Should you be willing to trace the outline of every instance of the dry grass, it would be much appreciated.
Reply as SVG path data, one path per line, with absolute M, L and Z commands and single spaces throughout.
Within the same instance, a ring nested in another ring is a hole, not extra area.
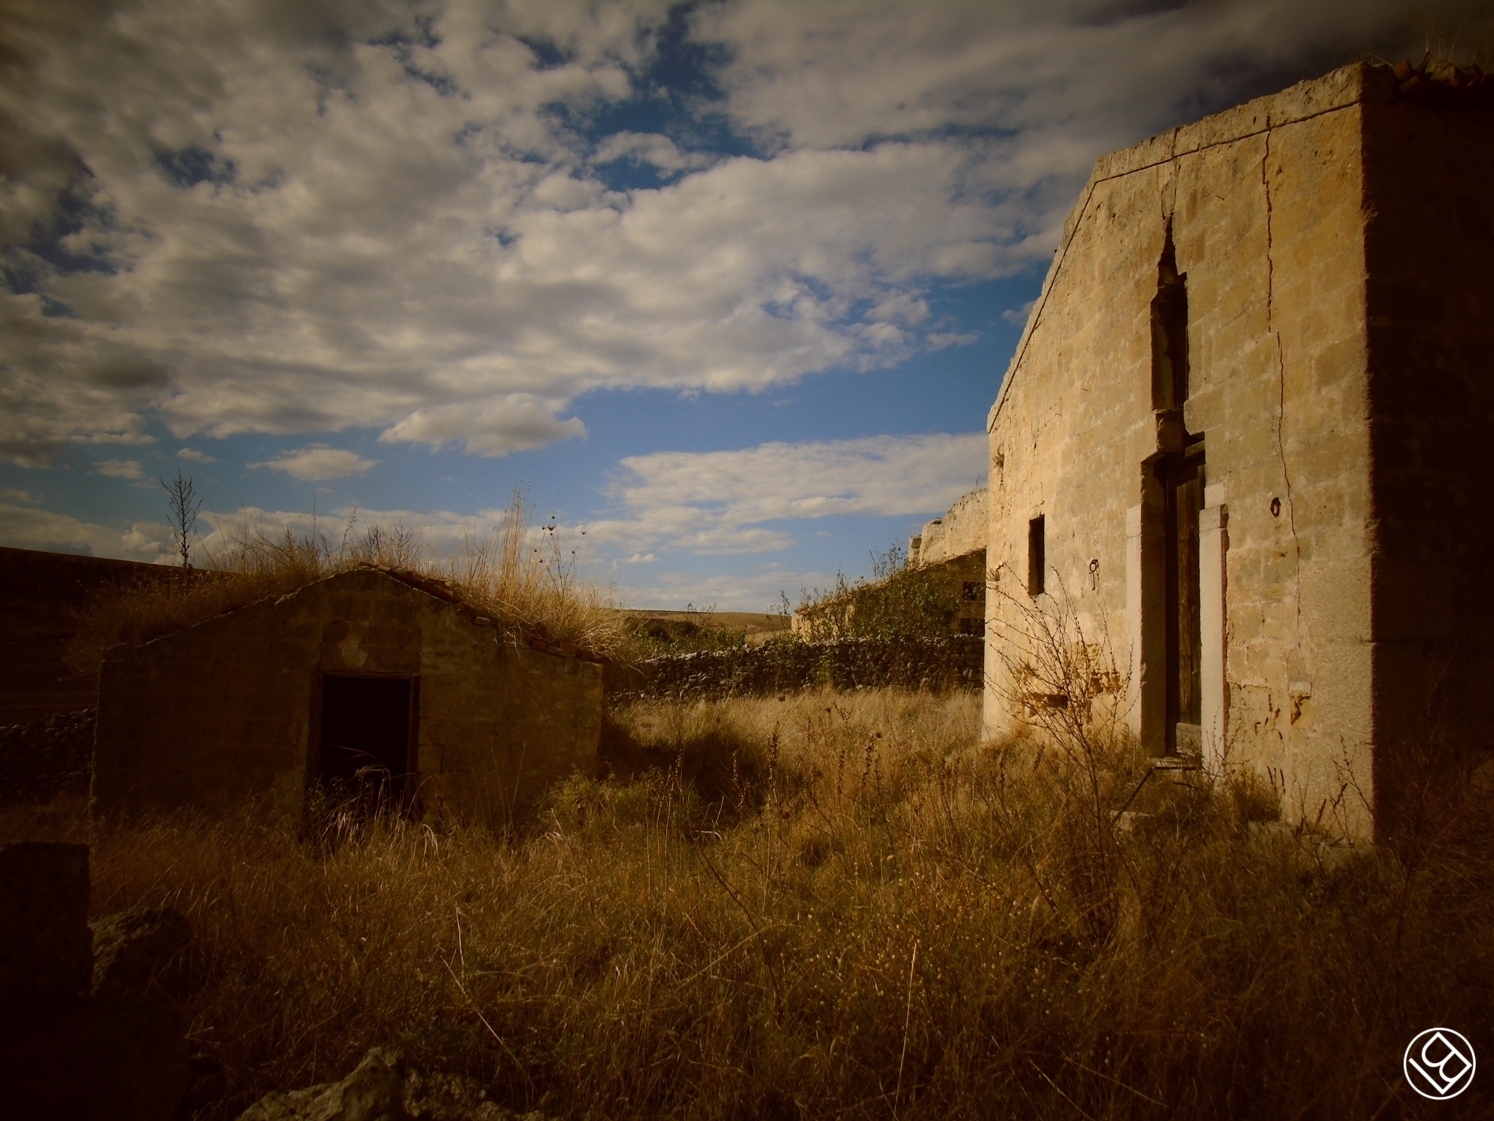
M 622 781 L 571 780 L 531 835 L 501 839 L 475 830 L 442 835 L 406 822 L 334 823 L 303 841 L 257 820 L 162 819 L 94 837 L 95 911 L 145 902 L 181 907 L 197 932 L 196 989 L 185 1001 L 195 1043 L 223 1064 L 227 1087 L 203 1115 L 227 1118 L 257 1093 L 341 1076 L 369 1044 L 400 1041 L 418 1060 L 480 1076 L 499 1100 L 569 1117 L 735 1117 L 1330 1118 L 1419 1116 L 1416 1098 L 1399 1085 L 1401 1049 L 1424 1026 L 1453 1025 L 1480 1046 L 1494 1037 L 1494 846 L 1487 798 L 1470 797 L 1449 827 L 1394 850 L 1353 853 L 1251 822 L 1269 808 L 1248 784 L 1218 790 L 1149 782 L 1133 807 L 1146 811 L 1096 865 L 1089 790 L 1128 793 L 1142 762 L 1115 748 L 1100 753 L 1098 780 L 1055 751 L 977 745 L 977 699 L 871 691 L 677 706 L 639 705 L 621 716 L 637 761 L 651 754 L 666 765 Z M 1491 1095 L 1476 1082 L 1458 1105 L 1487 1111 Z
M 147 641 L 249 603 L 285 595 L 316 580 L 365 565 L 377 565 L 444 580 L 463 598 L 501 624 L 528 627 L 606 655 L 623 643 L 625 627 L 606 592 L 577 578 L 575 559 L 554 523 L 531 527 L 523 494 L 515 492 L 504 522 L 484 535 L 471 535 L 460 549 L 445 557 L 428 556 L 419 533 L 403 527 L 373 526 L 355 534 L 356 513 L 335 543 L 315 526 L 300 537 L 288 529 L 278 538 L 269 537 L 247 523 L 239 527 L 228 550 L 210 557 L 205 568 L 180 572 L 176 579 L 144 579 L 121 596 L 113 593 L 89 606 L 68 659 L 78 672 L 96 672 L 104 649 L 116 643 Z

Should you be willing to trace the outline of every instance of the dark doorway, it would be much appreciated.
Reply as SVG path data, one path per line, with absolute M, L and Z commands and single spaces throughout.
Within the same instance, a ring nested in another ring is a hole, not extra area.
M 1199 514 L 1204 506 L 1204 446 L 1201 438 L 1180 453 L 1164 458 L 1157 467 L 1164 494 L 1167 668 L 1167 686 L 1165 730 L 1167 754 L 1195 751 L 1200 742 L 1202 714 L 1201 697 L 1201 639 L 1199 544 Z
M 418 697 L 417 678 L 388 676 L 325 676 L 321 680 L 321 708 L 318 777 L 329 796 L 337 803 L 356 802 L 368 811 L 400 807 L 405 803 L 406 775 L 410 773 Z

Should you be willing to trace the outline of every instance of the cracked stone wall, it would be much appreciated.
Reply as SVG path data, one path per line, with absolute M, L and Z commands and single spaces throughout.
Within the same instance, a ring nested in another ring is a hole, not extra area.
M 1359 64 L 1176 130 L 1100 160 L 1074 211 L 988 422 L 990 438 L 987 734 L 1021 730 L 1001 637 L 1028 604 L 1029 523 L 1042 516 L 1050 604 L 1062 597 L 1093 636 L 1106 635 L 1125 683 L 1128 725 L 1159 752 L 1161 661 L 1152 615 L 1157 595 L 1146 525 L 1158 499 L 1142 465 L 1179 440 L 1177 421 L 1205 441 L 1204 740 L 1206 755 L 1255 768 L 1282 793 L 1285 815 L 1368 836 L 1392 789 L 1388 735 L 1404 742 L 1426 730 L 1407 715 L 1425 704 L 1437 652 L 1452 649 L 1458 607 L 1453 588 L 1489 540 L 1474 510 L 1489 486 L 1490 198 L 1491 115 L 1486 107 L 1406 104 L 1389 69 Z M 1189 394 L 1179 419 L 1153 411 L 1151 307 L 1169 227 L 1187 290 Z M 1455 432 L 1467 454 L 1448 452 L 1441 431 Z M 1209 548 L 1219 562 L 1210 593 Z M 1487 593 L 1477 616 L 1488 633 Z M 1210 634 L 1210 595 L 1220 609 Z

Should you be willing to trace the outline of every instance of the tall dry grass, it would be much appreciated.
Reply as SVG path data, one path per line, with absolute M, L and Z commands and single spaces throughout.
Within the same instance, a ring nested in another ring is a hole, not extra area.
M 477 1075 L 498 1100 L 567 1117 L 1379 1118 L 1430 1114 L 1399 1081 L 1402 1048 L 1423 1027 L 1452 1025 L 1481 1047 L 1494 1037 L 1494 853 L 1488 792 L 1476 787 L 1445 826 L 1408 849 L 1352 850 L 1259 822 L 1269 808 L 1250 785 L 1147 783 L 1101 869 L 1087 859 L 1090 777 L 1061 753 L 1020 743 L 980 746 L 976 697 L 864 692 L 634 707 L 619 716 L 631 763 L 609 782 L 576 778 L 558 789 L 533 833 L 502 839 L 476 830 L 443 834 L 403 821 L 329 823 L 322 835 L 299 839 L 246 812 L 230 822 L 175 816 L 94 836 L 94 910 L 102 912 L 141 902 L 179 906 L 194 924 L 196 989 L 184 999 L 194 1045 L 222 1065 L 224 1082 L 204 1084 L 199 1116 L 228 1117 L 261 1092 L 341 1076 L 369 1044 L 396 1041 L 418 1062 Z M 1130 792 L 1145 762 L 1110 744 L 1095 759 L 1105 791 Z M 1478 1081 L 1444 1116 L 1488 1111 L 1494 1096 Z
M 77 672 L 96 672 L 104 650 L 119 642 L 140 643 L 260 600 L 281 597 L 317 580 L 363 566 L 374 565 L 446 581 L 457 594 L 500 624 L 528 628 L 610 655 L 624 640 L 623 625 L 607 591 L 580 578 L 576 552 L 553 521 L 535 527 L 522 492 L 515 491 L 503 521 L 485 531 L 471 530 L 460 548 L 441 556 L 430 553 L 419 532 L 402 526 L 356 528 L 356 512 L 347 520 L 336 542 L 313 518 L 310 530 L 269 536 L 248 520 L 237 527 L 227 548 L 208 556 L 205 567 L 146 578 L 121 592 L 111 590 L 87 608 L 68 656 Z

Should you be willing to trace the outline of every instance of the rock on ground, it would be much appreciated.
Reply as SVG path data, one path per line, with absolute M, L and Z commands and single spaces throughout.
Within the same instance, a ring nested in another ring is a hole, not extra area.
M 139 906 L 104 917 L 93 924 L 93 989 L 96 996 L 146 992 L 156 983 L 173 990 L 185 978 L 191 930 L 187 919 L 174 909 Z
M 424 1073 L 409 1070 L 398 1051 L 375 1047 L 367 1053 L 352 1073 L 340 1082 L 325 1083 L 298 1090 L 268 1094 L 242 1114 L 238 1121 L 549 1121 L 539 1111 L 519 1115 L 488 1100 L 484 1089 L 475 1079 L 441 1072 Z

